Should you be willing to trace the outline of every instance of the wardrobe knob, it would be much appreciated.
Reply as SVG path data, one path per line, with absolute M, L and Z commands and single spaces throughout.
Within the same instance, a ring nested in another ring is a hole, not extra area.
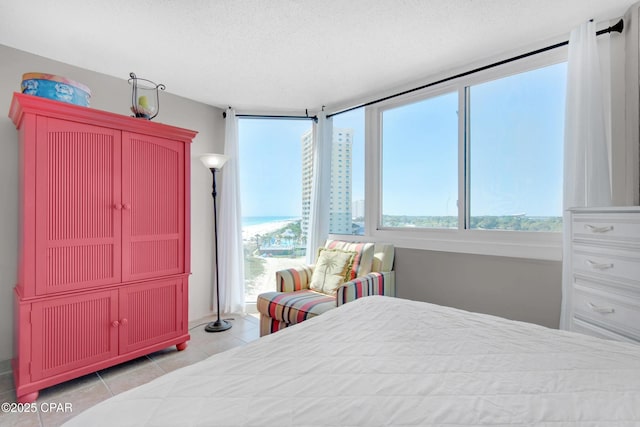
M 122 205 L 120 204 L 115 204 L 114 207 L 117 211 L 118 210 L 122 209 Z
M 119 323 L 117 320 L 112 322 L 112 327 L 116 328 L 120 325 L 120 321 Z
M 125 210 L 129 210 L 131 209 L 131 205 L 127 203 L 126 202 L 123 206 L 123 207 Z
M 128 319 L 127 318 L 123 318 L 122 320 L 121 318 L 120 324 L 122 325 L 126 325 L 128 323 Z

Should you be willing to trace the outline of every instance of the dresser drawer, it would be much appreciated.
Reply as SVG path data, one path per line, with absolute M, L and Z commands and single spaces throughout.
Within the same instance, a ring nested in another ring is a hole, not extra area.
M 610 215 L 586 214 L 574 214 L 572 217 L 572 240 L 575 242 L 587 242 L 592 241 L 595 243 L 617 241 L 624 245 L 628 245 L 632 247 L 640 248 L 640 242 L 638 238 L 640 235 L 640 220 L 638 214 L 626 213 L 619 213 Z
M 635 343 L 640 343 L 640 336 L 636 339 L 629 337 L 624 336 L 581 320 L 573 317 L 571 327 L 572 331 L 600 338 L 608 339 L 617 341 L 621 341 Z
M 574 285 L 573 290 L 573 315 L 577 318 L 622 335 L 640 339 L 640 298 L 623 297 L 617 298 L 612 294 L 606 294 L 595 289 L 586 288 L 579 285 Z
M 607 248 L 599 248 L 582 245 L 574 245 L 574 249 L 572 263 L 574 273 L 601 278 L 606 280 L 610 279 L 628 282 L 631 285 L 637 286 L 640 294 L 640 252 L 618 250 Z

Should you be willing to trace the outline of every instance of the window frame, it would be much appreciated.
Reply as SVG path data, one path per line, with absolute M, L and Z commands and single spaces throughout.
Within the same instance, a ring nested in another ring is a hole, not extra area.
M 469 114 L 468 87 L 475 85 L 567 61 L 567 48 L 563 47 L 508 63 L 388 100 L 366 107 L 365 114 L 365 236 L 353 236 L 353 240 L 370 238 L 376 241 L 385 241 L 404 248 L 548 260 L 562 260 L 562 237 L 560 232 L 534 232 L 499 230 L 475 230 L 466 228 L 469 220 L 469 174 L 467 161 L 469 125 L 465 122 Z M 458 217 L 459 225 L 458 229 L 438 229 L 396 228 L 382 227 L 382 113 L 387 110 L 438 96 L 451 91 L 458 91 L 459 111 L 466 111 L 458 116 Z M 332 235 L 331 237 L 348 238 L 344 235 Z

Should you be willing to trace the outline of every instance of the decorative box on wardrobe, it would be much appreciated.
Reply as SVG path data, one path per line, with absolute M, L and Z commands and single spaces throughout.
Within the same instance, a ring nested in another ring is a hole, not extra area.
M 15 355 L 13 367 L 18 402 L 33 402 L 43 388 L 174 345 L 183 351 L 188 340 L 188 275 L 190 271 L 190 143 L 197 132 L 33 96 L 15 93 L 9 115 L 18 130 L 20 149 L 20 240 L 18 282 L 15 288 Z
M 603 338 L 640 343 L 640 207 L 608 207 L 571 209 L 571 254 L 572 288 L 569 296 L 570 314 L 570 329 L 576 331 Z

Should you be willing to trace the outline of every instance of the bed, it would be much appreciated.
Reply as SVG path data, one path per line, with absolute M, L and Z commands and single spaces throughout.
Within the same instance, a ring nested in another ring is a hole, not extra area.
M 98 404 L 67 422 L 65 427 L 114 426 L 445 426 L 487 425 L 496 426 L 640 426 L 640 345 L 616 342 L 426 303 L 387 297 L 372 296 L 358 300 L 284 330 L 178 370 Z

